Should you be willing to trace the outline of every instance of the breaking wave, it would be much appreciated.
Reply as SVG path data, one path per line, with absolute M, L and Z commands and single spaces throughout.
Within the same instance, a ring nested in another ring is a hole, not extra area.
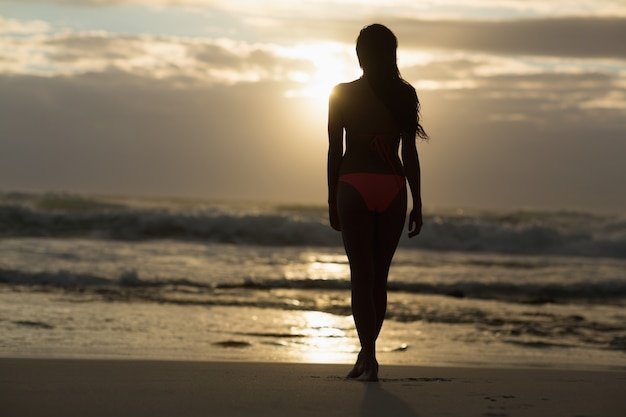
M 341 237 L 328 226 L 325 207 L 319 206 L 244 205 L 203 202 L 147 201 L 116 199 L 101 199 L 72 195 L 52 195 L 4 194 L 0 200 L 0 237 L 81 237 L 100 239 L 135 240 L 164 239 L 201 241 L 219 243 L 270 246 L 341 246 Z M 513 212 L 434 212 L 426 214 L 422 233 L 415 239 L 402 238 L 401 246 L 433 250 L 544 255 L 568 255 L 596 257 L 626 258 L 626 217 L 622 215 L 575 212 L 546 212 L 517 211 Z
M 350 290 L 350 281 L 340 279 L 248 279 L 233 283 L 207 283 L 186 279 L 170 279 L 141 277 L 134 271 L 125 272 L 113 279 L 95 275 L 74 273 L 68 271 L 46 272 L 28 272 L 0 269 L 0 283 L 30 287 L 34 286 L 55 288 L 83 292 L 90 292 L 111 294 L 122 293 L 127 300 L 135 296 L 141 298 L 147 290 L 162 291 L 168 294 L 167 299 L 172 300 L 171 294 L 193 294 L 196 301 L 204 297 L 207 304 L 219 303 L 219 297 L 232 289 L 236 292 L 278 290 L 327 291 Z M 389 291 L 413 294 L 440 295 L 458 298 L 482 299 L 534 304 L 549 303 L 571 303 L 610 304 L 622 305 L 626 299 L 626 282 L 613 280 L 596 283 L 591 282 L 559 283 L 552 282 L 546 283 L 477 282 L 467 281 L 452 283 L 411 282 L 395 281 L 389 282 Z M 155 298 L 155 292 L 151 292 L 152 301 L 165 302 L 165 299 Z M 245 298 L 255 300 L 254 296 Z

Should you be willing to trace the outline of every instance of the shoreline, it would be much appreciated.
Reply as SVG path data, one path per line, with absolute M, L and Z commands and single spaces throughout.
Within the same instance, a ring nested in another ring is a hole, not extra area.
M 623 416 L 626 412 L 626 402 L 623 395 L 626 384 L 626 370 L 581 370 L 447 367 L 381 365 L 379 383 L 365 383 L 344 379 L 350 365 L 290 363 L 165 361 L 157 360 L 51 359 L 0 358 L 0 413 L 9 416 L 100 416 L 123 415 L 160 417 L 176 415 L 195 416 L 320 416 L 376 416 L 380 415 L 409 416 L 573 416 L 600 417 Z
M 240 365 L 245 364 L 265 364 L 285 366 L 291 365 L 298 366 L 308 365 L 313 366 L 333 366 L 339 368 L 344 367 L 347 373 L 352 367 L 357 357 L 357 353 L 352 354 L 344 361 L 308 361 L 284 357 L 271 359 L 261 358 L 253 356 L 249 358 L 235 357 L 231 358 L 212 356 L 205 358 L 189 357 L 183 356 L 179 358 L 167 356 L 144 356 L 101 354 L 48 354 L 44 355 L 34 354 L 21 354 L 17 352 L 0 353 L 0 364 L 7 361 L 44 361 L 71 362 L 75 361 L 96 362 L 126 362 L 149 363 L 186 363 L 209 364 L 219 363 Z M 392 361 L 387 362 L 379 359 L 380 368 L 405 368 L 428 369 L 432 368 L 447 369 L 490 370 L 569 372 L 614 372 L 626 374 L 626 365 L 619 364 L 611 365 L 591 363 L 565 363 L 550 364 L 543 362 L 498 362 L 462 361 L 452 362 L 448 360 L 415 363 Z M 236 350 L 241 348 L 232 348 Z

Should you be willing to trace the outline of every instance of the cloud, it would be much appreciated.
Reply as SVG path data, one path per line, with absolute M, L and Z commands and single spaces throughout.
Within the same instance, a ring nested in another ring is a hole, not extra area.
M 435 93 L 447 95 L 471 95 L 478 99 L 483 97 L 489 100 L 481 101 L 482 111 L 487 119 L 518 120 L 546 125 L 553 123 L 569 123 L 565 117 L 569 114 L 569 118 L 587 118 L 591 109 L 602 110 L 589 120 L 590 124 L 598 123 L 606 126 L 616 126 L 620 129 L 626 127 L 626 121 L 623 117 L 623 110 L 626 106 L 626 73 L 610 66 L 606 68 L 590 65 L 585 70 L 564 64 L 564 68 L 533 65 L 516 61 L 505 60 L 501 61 L 492 57 L 475 57 L 469 58 L 452 56 L 445 59 L 429 61 L 402 69 L 403 76 L 423 92 L 431 90 Z M 560 119 L 555 119 L 552 111 L 562 115 Z
M 7 35 L 29 35 L 48 32 L 51 29 L 48 23 L 41 20 L 34 20 L 24 21 L 4 18 L 0 15 L 0 34 Z
M 391 22 L 404 47 L 469 51 L 474 51 L 507 55 L 522 55 L 591 58 L 611 58 L 626 59 L 626 51 L 621 40 L 626 39 L 626 18 L 552 18 L 491 21 L 432 21 L 399 19 Z
M 280 79 L 290 79 L 294 73 L 312 73 L 316 69 L 311 62 L 301 58 L 287 56 L 271 45 L 254 45 L 222 39 L 200 39 L 142 35 L 117 35 L 104 32 L 81 32 L 65 31 L 58 34 L 17 38 L 8 38 L 6 43 L 0 47 L 0 55 L 7 65 L 0 69 L 0 73 L 52 75 L 103 71 L 112 68 L 155 78 L 165 78 L 170 77 L 191 82 L 214 83 L 226 83 Z
M 129 59 L 135 56 L 146 53 L 146 48 L 142 45 L 145 41 L 138 37 L 112 35 L 105 32 L 66 32 L 41 41 L 41 45 L 48 48 L 49 54 L 51 62 L 65 62 L 73 64 L 85 59 L 94 59 L 106 62 L 121 59 Z

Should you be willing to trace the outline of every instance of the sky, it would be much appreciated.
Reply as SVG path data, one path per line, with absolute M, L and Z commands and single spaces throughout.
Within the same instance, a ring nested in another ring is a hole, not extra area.
M 359 30 L 369 23 L 385 23 L 399 39 L 398 61 L 402 76 L 416 87 L 422 106 L 422 122 L 431 139 L 417 144 L 422 168 L 422 196 L 426 209 L 455 208 L 626 211 L 626 0 L 395 0 L 298 0 L 0 0 L 0 191 L 65 192 L 114 195 L 191 197 L 324 204 L 326 200 L 327 96 L 333 85 L 360 77 L 354 46 Z

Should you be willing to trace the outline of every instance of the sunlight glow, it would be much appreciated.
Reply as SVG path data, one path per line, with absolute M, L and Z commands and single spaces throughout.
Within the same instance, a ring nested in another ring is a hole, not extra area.
M 314 73 L 296 72 L 290 74 L 292 80 L 302 85 L 301 88 L 293 89 L 285 92 L 285 97 L 308 97 L 316 100 L 315 106 L 319 106 L 326 102 L 332 89 L 336 84 L 348 81 L 359 76 L 360 72 L 352 46 L 339 43 L 318 43 L 314 44 L 303 44 L 282 52 L 292 58 L 298 58 L 311 61 L 315 68 Z

